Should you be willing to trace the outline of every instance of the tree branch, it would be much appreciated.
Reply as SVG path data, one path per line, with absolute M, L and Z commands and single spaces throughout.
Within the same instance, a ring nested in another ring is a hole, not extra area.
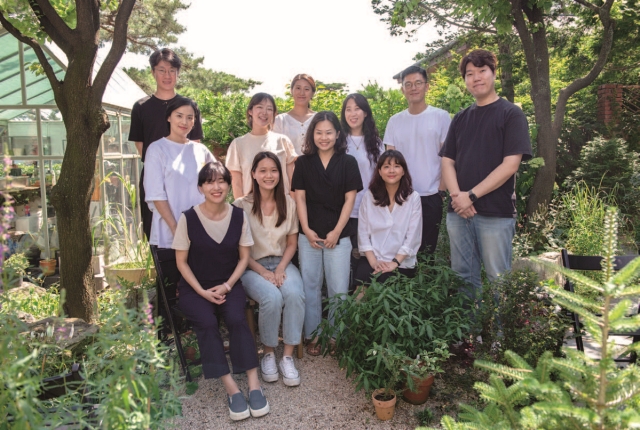
M 2 12 L 0 12 L 0 24 L 11 34 L 17 39 L 31 47 L 34 51 L 43 68 L 46 75 L 49 80 L 56 99 L 57 101 L 61 88 L 61 83 L 58 79 L 42 48 L 37 41 L 24 35 L 8 21 Z
M 71 56 L 73 48 L 72 45 L 75 39 L 73 30 L 66 24 L 51 5 L 49 1 L 43 0 L 28 0 L 29 5 L 38 19 L 45 33 L 50 36 L 54 43 L 62 49 L 68 57 Z
M 601 8 L 585 0 L 572 0 L 575 2 L 594 11 L 594 12 L 599 13 Z
M 127 46 L 127 40 L 128 22 L 135 4 L 137 0 L 122 0 L 116 18 L 114 26 L 114 33 L 111 47 L 95 78 L 93 85 L 93 97 L 101 100 L 109 80 L 111 76 L 122 56 Z
M 515 26 L 523 46 L 523 51 L 525 55 L 527 65 L 528 65 L 532 88 L 538 84 L 538 70 L 536 66 L 535 49 L 527 24 L 524 17 L 523 11 L 521 7 L 520 0 L 511 0 L 512 8 L 512 12 L 514 19 L 514 26 Z
M 460 28 L 481 32 L 493 34 L 497 34 L 497 31 L 488 28 L 480 27 L 468 24 L 459 23 L 452 20 L 444 16 L 437 12 L 432 8 L 428 6 L 421 2 L 418 6 L 438 19 L 443 21 L 451 25 L 456 26 Z
M 607 19 L 606 23 L 602 23 L 604 27 L 602 45 L 597 60 L 587 75 L 576 79 L 566 87 L 560 90 L 555 111 L 553 125 L 553 130 L 559 132 L 563 122 L 567 102 L 572 95 L 591 84 L 596 79 L 603 69 L 606 64 L 608 56 L 612 48 L 615 25 L 615 21 L 611 19 Z

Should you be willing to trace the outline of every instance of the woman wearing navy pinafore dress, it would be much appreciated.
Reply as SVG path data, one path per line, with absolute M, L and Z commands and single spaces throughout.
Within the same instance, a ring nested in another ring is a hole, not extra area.
M 246 298 L 240 279 L 248 264 L 250 248 L 253 244 L 249 223 L 243 210 L 230 205 L 225 201 L 231 182 L 230 172 L 219 162 L 205 164 L 198 175 L 198 188 L 205 198 L 204 202 L 184 212 L 179 219 L 173 243 L 178 268 L 182 276 L 178 284 L 180 300 L 178 306 L 192 324 L 197 337 L 205 379 L 220 378 L 227 392 L 231 420 L 240 420 L 251 416 L 258 417 L 269 413 L 269 405 L 262 391 L 257 373 L 258 361 L 255 343 L 245 318 L 244 310 Z M 223 318 L 229 331 L 230 355 L 234 373 L 247 372 L 249 390 L 249 404 L 231 376 L 219 330 L 216 312 Z

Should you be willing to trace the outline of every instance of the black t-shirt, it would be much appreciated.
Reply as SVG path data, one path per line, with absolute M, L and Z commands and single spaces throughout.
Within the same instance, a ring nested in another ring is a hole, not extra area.
M 143 163 L 146 155 L 146 151 L 150 144 L 164 137 L 168 136 L 169 132 L 167 120 L 166 109 L 167 103 L 171 100 L 162 100 L 152 95 L 150 95 L 136 102 L 132 108 L 130 132 L 128 137 L 129 141 L 138 142 L 143 142 L 142 157 Z M 192 140 L 200 140 L 203 138 L 202 125 L 198 120 L 187 137 Z
M 522 154 L 523 161 L 531 158 L 531 147 L 526 116 L 519 107 L 502 98 L 488 105 L 480 106 L 474 104 L 455 115 L 439 155 L 454 160 L 460 191 L 468 191 L 480 183 L 497 167 L 501 164 L 506 156 Z M 474 204 L 477 213 L 484 216 L 509 218 L 516 217 L 515 196 L 515 174 L 500 187 L 477 200 Z M 449 203 L 449 212 L 454 211 Z
M 337 225 L 345 200 L 345 194 L 353 189 L 357 192 L 364 189 L 356 159 L 352 155 L 344 154 L 334 154 L 325 169 L 318 154 L 299 156 L 295 163 L 295 168 L 292 180 L 292 190 L 305 190 L 307 213 L 309 228 L 315 232 L 322 240 Z M 340 238 L 351 236 L 357 234 L 355 220 L 350 218 L 341 233 Z

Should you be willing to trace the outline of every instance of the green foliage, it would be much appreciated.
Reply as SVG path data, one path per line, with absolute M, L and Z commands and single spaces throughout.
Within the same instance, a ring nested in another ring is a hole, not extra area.
M 425 408 L 425 409 L 417 411 L 414 414 L 420 426 L 425 426 L 430 425 L 434 418 L 434 414 L 432 410 Z
M 437 345 L 433 341 L 443 341 L 450 344 L 470 331 L 467 316 L 463 308 L 466 298 L 457 291 L 463 282 L 449 267 L 429 264 L 422 260 L 415 278 L 407 278 L 401 275 L 392 276 L 383 284 L 373 281 L 359 301 L 356 294 L 337 296 L 331 299 L 328 305 L 329 311 L 335 315 L 335 323 L 332 327 L 325 319 L 319 327 L 319 341 L 326 352 L 334 338 L 341 368 L 346 368 L 347 377 L 355 374 L 356 389 L 372 390 L 386 386 L 391 375 L 379 358 L 370 361 L 368 354 L 374 343 L 388 347 L 410 358 L 416 357 L 426 351 L 432 352 Z
M 54 284 L 41 294 L 36 293 L 35 288 L 30 288 L 21 294 L 14 294 L 10 291 L 0 294 L 0 313 L 15 314 L 18 312 L 24 312 L 31 315 L 37 320 L 46 318 L 52 316 L 62 316 L 61 307 L 61 294 L 58 293 L 58 286 Z
M 12 255 L 2 263 L 2 284 L 8 288 L 12 288 L 17 286 L 21 283 L 22 279 L 26 274 L 26 270 L 29 266 L 29 262 L 23 253 L 16 253 Z
M 488 353 L 497 352 L 497 357 L 500 362 L 505 362 L 504 351 L 512 351 L 518 354 L 531 365 L 535 364 L 545 351 L 551 351 L 554 356 L 560 356 L 562 340 L 570 323 L 559 307 L 552 302 L 550 296 L 541 286 L 536 273 L 530 270 L 524 270 L 504 274 L 495 282 L 483 288 L 483 300 L 480 310 L 481 331 L 483 342 L 478 348 Z
M 602 275 L 604 282 L 598 283 L 574 271 L 558 268 L 561 273 L 575 282 L 584 284 L 586 288 L 602 293 L 604 301 L 600 304 L 548 282 L 545 286 L 555 303 L 573 312 L 577 312 L 584 322 L 586 331 L 591 335 L 601 351 L 601 360 L 595 360 L 574 349 L 565 348 L 566 358 L 554 358 L 550 352 L 545 352 L 534 367 L 512 351 L 506 351 L 505 356 L 511 367 L 490 362 L 476 361 L 475 365 L 491 373 L 490 384 L 476 383 L 475 388 L 489 404 L 482 411 L 466 406 L 457 423 L 450 417 L 443 417 L 441 424 L 445 429 L 554 429 L 563 428 L 586 429 L 624 429 L 640 427 L 640 414 L 637 408 L 640 397 L 640 368 L 635 364 L 622 369 L 617 367 L 613 357 L 640 350 L 640 345 L 636 343 L 620 348 L 609 339 L 609 332 L 632 331 L 640 330 L 640 315 L 627 316 L 628 311 L 635 312 L 627 297 L 640 294 L 640 285 L 636 284 L 640 271 L 640 257 L 634 260 L 616 274 L 612 269 L 617 247 L 617 209 L 607 208 L 602 253 L 604 257 Z

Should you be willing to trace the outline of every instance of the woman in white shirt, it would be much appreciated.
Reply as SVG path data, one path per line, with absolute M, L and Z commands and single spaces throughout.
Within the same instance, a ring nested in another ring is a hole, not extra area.
M 418 193 L 412 189 L 412 183 L 405 159 L 399 151 L 389 149 L 380 156 L 369 188 L 362 200 L 359 213 L 358 236 L 359 251 L 367 258 L 360 258 L 355 276 L 357 286 L 370 283 L 372 275 L 380 274 L 377 281 L 383 283 L 397 270 L 406 276 L 413 277 L 416 272 L 416 256 L 421 243 L 422 219 L 421 201 Z
M 205 145 L 189 140 L 187 136 L 196 122 L 200 120 L 200 112 L 196 103 L 189 98 L 177 96 L 167 103 L 166 116 L 168 127 L 168 136 L 152 143 L 146 152 L 144 182 L 145 200 L 153 214 L 149 243 L 162 248 L 171 248 L 178 220 L 182 212 L 204 201 L 204 197 L 198 190 L 197 184 L 199 171 L 207 162 L 216 162 L 215 158 Z
M 311 120 L 316 113 L 310 109 L 310 102 L 314 95 L 316 90 L 315 80 L 310 76 L 306 74 L 298 74 L 292 80 L 290 88 L 290 92 L 294 103 L 294 107 L 291 111 L 276 116 L 274 124 L 274 132 L 283 134 L 289 137 L 294 147 L 297 154 L 302 154 L 302 148 L 304 144 L 305 136 Z
M 289 193 L 294 164 L 297 154 L 289 138 L 284 135 L 271 130 L 277 110 L 275 101 L 271 95 L 264 93 L 257 93 L 251 98 L 247 110 L 247 121 L 251 132 L 233 140 L 228 149 L 226 160 L 226 167 L 231 171 L 232 179 L 232 188 L 234 200 L 246 195 L 252 190 L 251 167 L 256 154 L 263 151 L 268 151 L 275 154 L 283 166 L 286 166 L 286 174 L 282 177 L 285 193 Z
M 281 320 L 283 320 L 284 353 L 279 365 L 285 386 L 296 386 L 300 384 L 300 377 L 293 358 L 294 347 L 300 343 L 305 311 L 305 297 L 302 279 L 298 269 L 290 262 L 297 249 L 298 220 L 295 203 L 291 197 L 284 192 L 282 167 L 277 157 L 272 152 L 260 152 L 255 156 L 251 170 L 253 185 L 252 192 L 246 196 L 237 200 L 234 205 L 243 209 L 248 216 L 255 243 L 252 247 L 249 262 L 249 268 L 242 277 L 242 282 L 248 296 L 259 303 L 259 330 L 265 353 L 261 363 L 263 381 L 274 382 L 279 379 L 278 368 L 276 364 L 275 349 L 278 345 L 278 333 Z
M 356 227 L 358 223 L 359 208 L 363 197 L 367 191 L 380 155 L 384 150 L 384 146 L 378 132 L 369 103 L 363 95 L 355 93 L 347 96 L 343 102 L 341 114 L 341 124 L 347 136 L 347 153 L 355 157 L 358 165 L 364 189 L 358 192 L 350 218 L 354 220 Z M 353 250 L 351 260 L 351 269 L 350 291 L 355 287 L 353 280 L 359 257 L 357 235 L 352 235 L 351 239 Z

